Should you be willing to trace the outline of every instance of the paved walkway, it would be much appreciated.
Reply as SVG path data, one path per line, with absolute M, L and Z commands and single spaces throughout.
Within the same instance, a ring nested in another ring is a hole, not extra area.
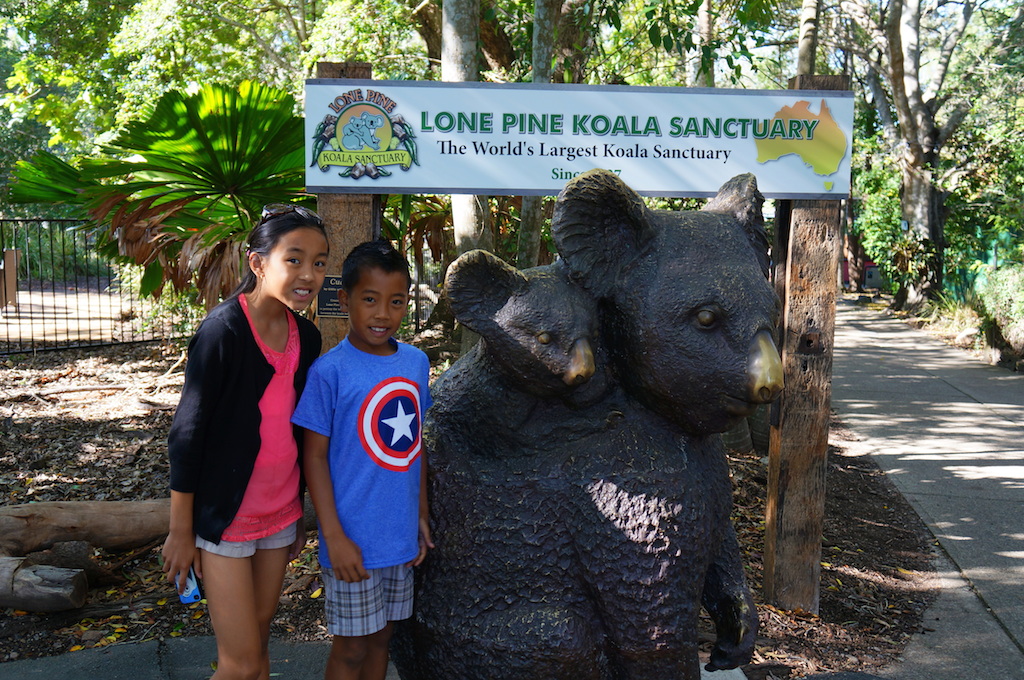
M 905 662 L 881 673 L 897 680 L 1024 680 L 1024 445 L 1024 375 L 984 364 L 883 313 L 845 301 L 838 305 L 834 363 L 832 404 L 841 419 L 861 440 L 853 446 L 871 455 L 933 531 L 944 555 L 939 566 L 943 594 L 925 616 L 925 626 L 935 630 L 916 637 L 906 651 Z

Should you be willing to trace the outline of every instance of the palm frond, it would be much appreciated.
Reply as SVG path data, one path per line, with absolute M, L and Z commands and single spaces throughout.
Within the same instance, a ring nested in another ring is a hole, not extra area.
M 175 91 L 165 93 L 146 116 L 132 123 L 103 150 L 103 157 L 84 160 L 77 169 L 51 154 L 38 155 L 31 163 L 20 164 L 12 194 L 25 202 L 48 202 L 78 205 L 92 217 L 97 233 L 105 239 L 116 240 L 118 254 L 154 272 L 159 267 L 162 281 L 180 290 L 196 285 L 209 306 L 233 288 L 239 277 L 242 242 L 265 203 L 293 201 L 304 192 L 303 123 L 295 113 L 295 102 L 289 93 L 249 81 L 236 88 L 210 84 L 191 94 Z

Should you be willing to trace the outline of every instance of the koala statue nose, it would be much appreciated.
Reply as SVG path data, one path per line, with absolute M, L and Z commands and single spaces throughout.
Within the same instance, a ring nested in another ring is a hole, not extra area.
M 771 334 L 766 329 L 756 334 L 750 348 L 748 360 L 749 398 L 753 403 L 770 403 L 780 394 L 784 387 L 782 363 Z
M 563 374 L 563 381 L 568 385 L 578 385 L 590 379 L 595 373 L 595 362 L 591 345 L 587 339 L 581 338 L 575 342 L 570 353 L 568 370 Z

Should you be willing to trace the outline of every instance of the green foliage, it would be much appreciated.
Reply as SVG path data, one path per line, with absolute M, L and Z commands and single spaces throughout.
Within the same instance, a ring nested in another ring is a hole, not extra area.
M 977 329 L 984 325 L 984 306 L 978 295 L 972 294 L 965 301 L 948 292 L 941 292 L 931 299 L 924 302 L 917 316 L 925 321 L 930 328 L 948 333 L 956 334 L 972 328 Z
M 433 80 L 435 76 L 427 57 L 425 45 L 417 38 L 415 17 L 407 4 L 394 0 L 341 0 L 326 4 L 326 9 L 311 32 L 308 51 L 302 57 L 303 66 L 310 73 L 318 61 L 365 61 L 373 64 L 374 78 L 404 80 Z
M 913 273 L 913 263 L 921 248 L 920 243 L 910 231 L 904 231 L 901 225 L 901 210 L 899 197 L 900 179 L 898 170 L 887 156 L 881 151 L 882 145 L 879 136 L 855 142 L 853 188 L 855 202 L 853 229 L 859 236 L 869 258 L 877 264 L 884 278 L 894 288 L 889 292 L 894 292 L 899 283 L 910 281 Z
M 0 105 L 0 199 L 1 201 L 15 164 L 18 160 L 29 157 L 37 150 L 45 147 L 50 134 L 45 126 L 34 120 L 17 117 L 4 107 Z M 0 35 L 0 81 L 5 82 L 12 72 L 13 67 L 20 57 L 19 53 L 6 37 Z M 18 208 L 0 204 L 0 217 L 8 218 L 17 217 L 30 217 Z
M 607 28 L 598 35 L 598 53 L 592 60 L 588 81 L 597 84 L 617 83 L 635 85 L 702 85 L 703 75 L 710 71 L 737 83 L 754 59 L 751 49 L 761 44 L 782 4 L 777 0 L 738 0 L 712 5 L 709 20 L 713 28 L 706 44 L 699 43 L 697 37 L 697 18 L 700 0 L 609 0 L 596 4 L 599 24 Z
M 1019 355 L 1024 355 L 1024 264 L 1014 264 L 990 269 L 978 287 L 978 292 L 987 313 L 997 324 L 1003 337 Z
M 956 193 L 951 197 L 948 233 L 951 239 L 959 239 L 970 247 L 973 258 L 990 261 L 993 265 L 1005 260 L 1024 261 L 1024 138 L 1019 133 L 1024 127 L 1024 85 L 993 76 L 991 90 L 972 117 L 973 124 L 962 128 L 960 133 L 951 141 L 951 153 L 966 167 L 959 180 Z
M 134 4 L 131 0 L 63 2 L 59 0 L 40 0 L 31 2 L 3 3 L 0 16 L 9 34 L 17 35 L 21 57 L 12 67 L 6 81 L 7 89 L 0 101 L 16 119 L 34 119 L 48 126 L 51 133 L 50 144 L 84 145 L 111 125 L 119 101 L 116 84 L 120 76 L 127 72 L 127 64 L 108 53 L 107 46 L 124 16 Z
M 393 241 L 401 252 L 413 251 L 413 259 L 419 273 L 425 273 L 425 248 L 430 254 L 430 261 L 443 269 L 452 258 L 454 247 L 450 198 L 446 196 L 402 194 L 385 196 L 382 235 Z
M 110 3 L 87 0 L 75 3 L 44 1 L 0 3 L 0 23 L 17 44 L 2 105 L 18 120 L 35 120 L 47 125 L 51 144 L 59 144 L 72 153 L 87 154 L 143 112 L 166 91 L 188 89 L 212 79 L 232 87 L 251 79 L 298 95 L 319 61 L 368 61 L 379 79 L 436 79 L 439 68 L 428 59 L 427 40 L 436 48 L 440 30 L 436 0 L 429 4 L 408 0 L 190 0 L 120 0 Z M 566 48 L 587 64 L 571 64 L 589 83 L 688 84 L 692 74 L 711 69 L 735 79 L 751 59 L 749 48 L 758 44 L 772 20 L 780 16 L 779 0 L 734 0 L 711 7 L 713 29 L 705 44 L 698 44 L 694 23 L 699 0 L 580 0 L 559 6 L 578 18 L 579 38 Z M 482 22 L 510 63 L 491 67 L 488 78 L 512 82 L 530 77 L 534 3 L 516 0 L 482 3 Z
M 191 338 L 207 311 L 198 298 L 198 292 L 195 288 L 179 291 L 168 289 L 152 299 L 151 304 L 145 306 L 143 315 L 140 321 L 140 331 L 144 333 L 159 331 L 170 341 L 176 341 L 183 345 Z M 145 268 L 136 265 L 124 264 L 117 268 L 117 277 L 118 285 L 129 288 L 136 297 L 143 297 L 146 286 L 144 282 Z
M 17 41 L 19 56 L 13 66 L 2 103 L 15 117 L 38 120 L 49 127 L 52 145 L 61 144 L 78 153 L 91 153 L 93 143 L 108 137 L 128 122 L 135 119 L 166 91 L 186 88 L 212 80 L 233 86 L 252 79 L 299 94 L 309 71 L 310 33 L 328 3 L 317 0 L 240 0 L 226 3 L 219 0 L 134 0 L 62 2 L 43 0 L 36 2 L 6 2 L 0 6 L 0 25 Z
M 21 161 L 17 162 L 13 178 L 14 182 L 9 189 L 9 199 L 16 203 L 45 203 L 63 207 L 75 217 L 85 219 L 88 215 L 82 204 L 83 193 L 86 189 L 100 186 L 98 182 L 90 181 L 83 177 L 81 171 L 49 151 L 41 151 L 36 154 L 31 162 Z
M 304 180 L 303 127 L 290 94 L 246 81 L 236 89 L 211 84 L 190 95 L 174 91 L 165 93 L 146 117 L 133 123 L 104 149 L 105 157 L 84 160 L 77 168 L 49 154 L 40 154 L 30 163 L 20 163 L 11 198 L 15 201 L 61 203 L 78 207 L 90 214 L 98 241 L 111 254 L 147 268 L 142 292 L 154 293 L 170 282 L 179 291 L 198 284 L 201 299 L 210 304 L 231 291 L 238 279 L 244 238 L 265 203 L 292 201 L 302 193 Z

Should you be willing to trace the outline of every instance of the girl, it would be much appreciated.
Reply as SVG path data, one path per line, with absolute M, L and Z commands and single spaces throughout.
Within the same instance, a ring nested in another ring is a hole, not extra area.
M 246 275 L 234 294 L 209 313 L 190 342 L 183 389 L 168 438 L 171 473 L 171 511 L 169 535 L 163 547 L 164 571 L 182 593 L 190 566 L 202 580 L 218 648 L 217 680 L 269 678 L 269 628 L 280 596 L 286 565 L 304 545 L 299 466 L 301 443 L 290 419 L 310 366 L 321 350 L 320 333 L 312 323 L 292 312 L 307 308 L 318 292 L 325 277 L 328 242 L 322 222 L 315 213 L 294 205 L 267 205 L 248 242 Z

